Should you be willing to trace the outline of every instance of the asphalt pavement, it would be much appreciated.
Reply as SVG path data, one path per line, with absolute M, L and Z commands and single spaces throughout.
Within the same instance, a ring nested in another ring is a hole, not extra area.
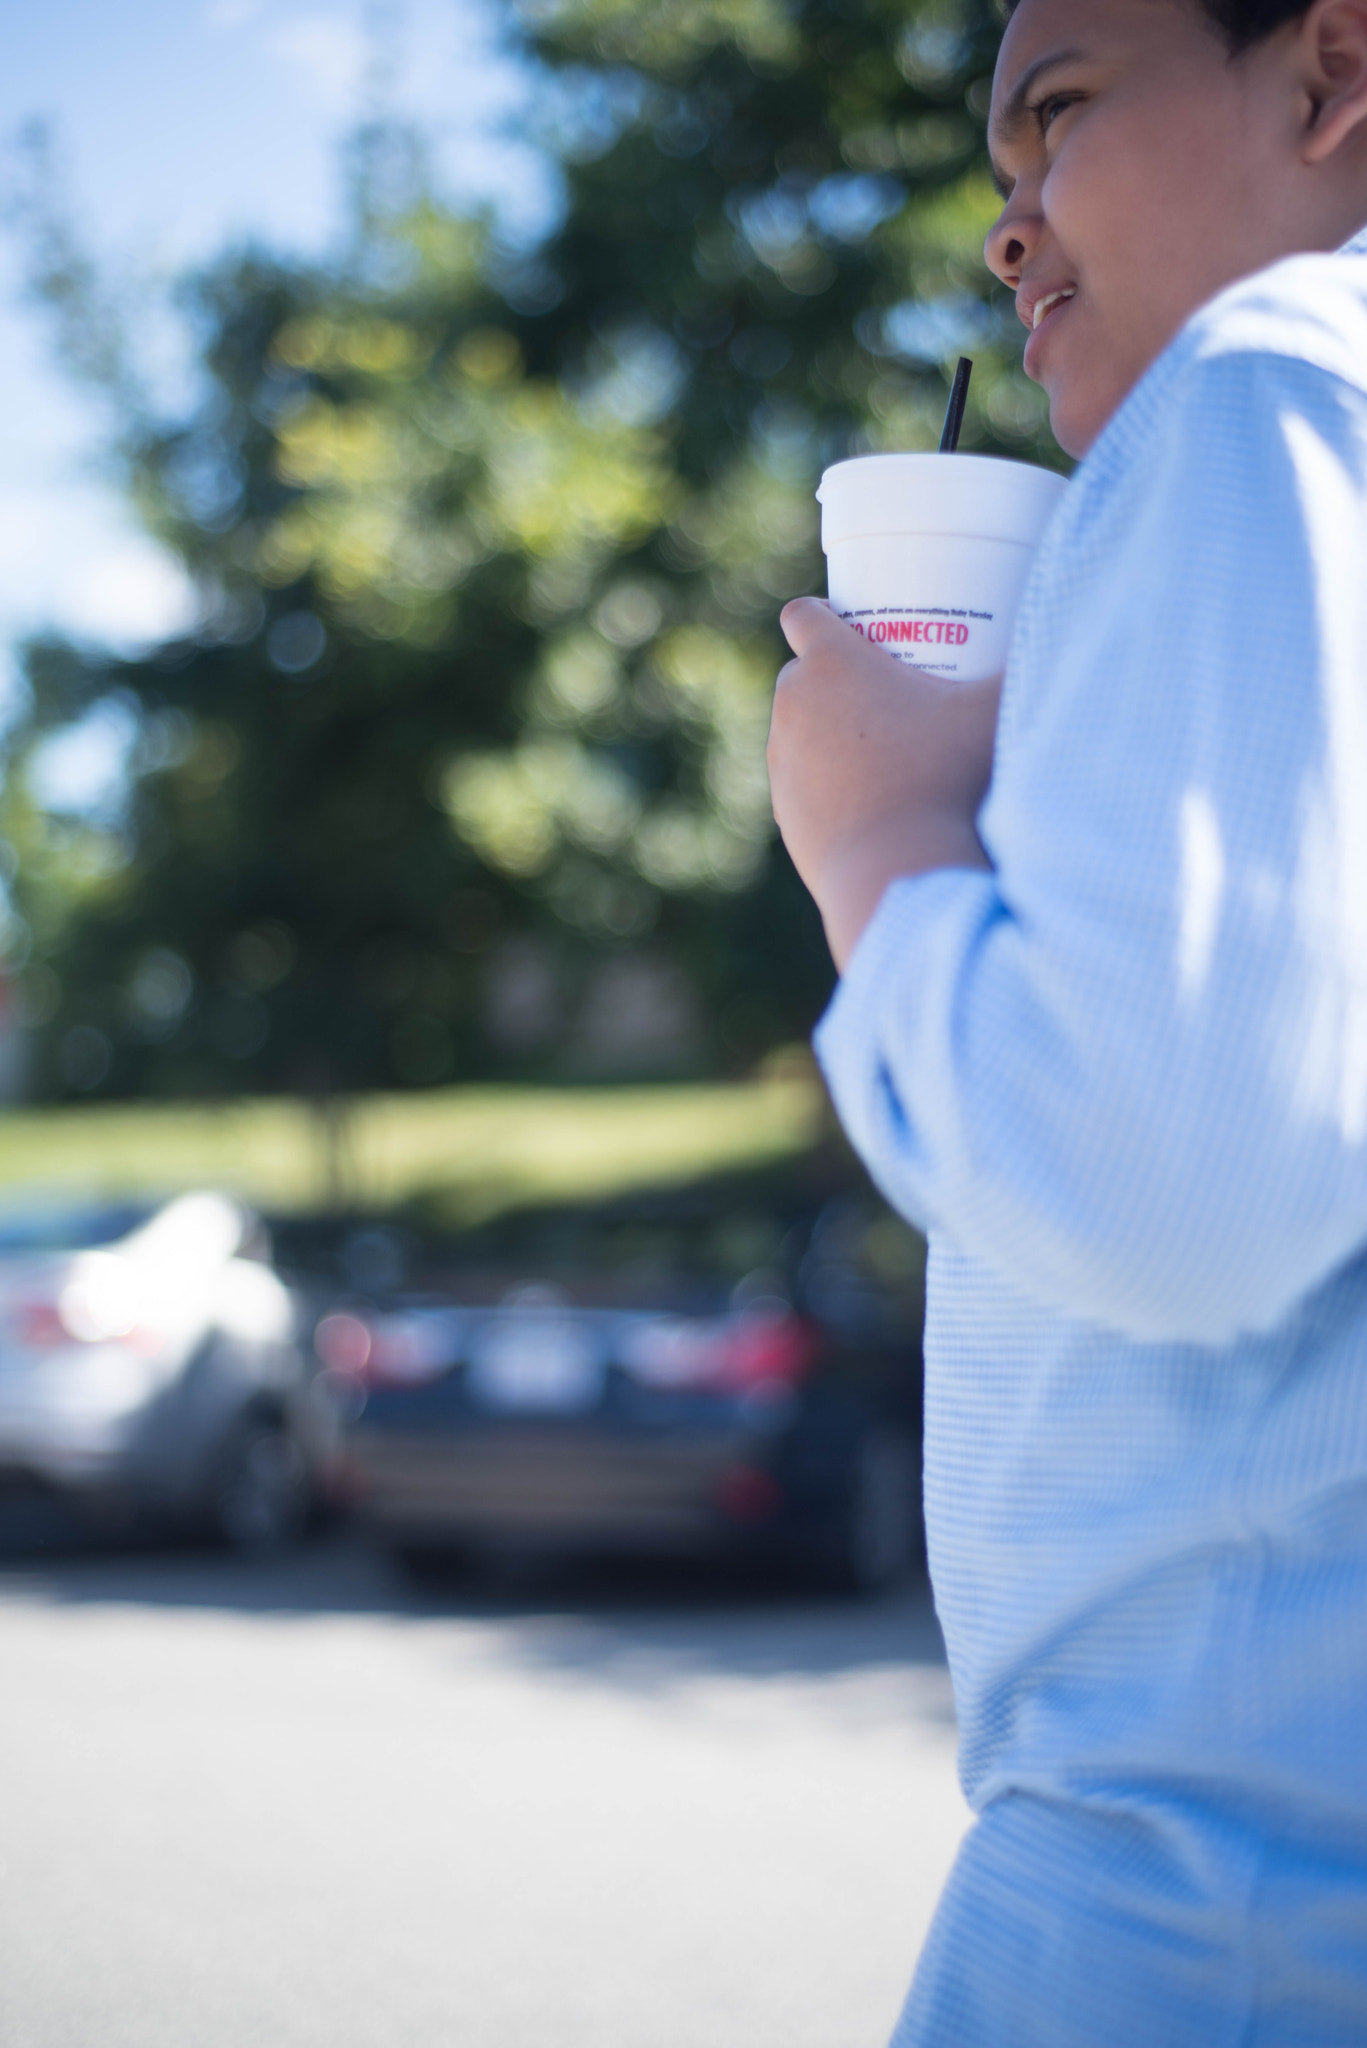
M 953 1705 L 925 1585 L 871 1604 L 824 1600 L 704 1573 L 536 1565 L 418 1595 L 353 1536 L 338 1536 L 271 1567 L 161 1550 L 0 1558 L 0 2041 L 4 2048 L 794 2048 L 883 2048 L 967 1816 L 955 1783 Z

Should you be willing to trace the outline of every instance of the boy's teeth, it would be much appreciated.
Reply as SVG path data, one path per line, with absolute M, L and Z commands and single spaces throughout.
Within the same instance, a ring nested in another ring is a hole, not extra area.
M 1055 307 L 1075 295 L 1074 291 L 1070 289 L 1052 293 L 1036 303 L 1033 314 L 1033 327 L 1037 328 Z

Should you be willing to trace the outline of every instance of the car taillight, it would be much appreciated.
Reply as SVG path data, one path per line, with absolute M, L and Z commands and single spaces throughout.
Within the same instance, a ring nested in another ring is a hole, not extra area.
M 812 1327 L 792 1312 L 759 1313 L 738 1318 L 729 1342 L 728 1382 L 746 1389 L 763 1383 L 792 1385 L 804 1375 L 817 1354 L 818 1339 Z
M 634 1327 L 621 1345 L 622 1362 L 637 1380 L 660 1389 L 744 1391 L 763 1385 L 792 1387 L 805 1373 L 816 1356 L 818 1340 L 812 1327 L 787 1308 L 752 1310 L 717 1319 L 652 1318 Z
M 371 1355 L 373 1343 L 370 1327 L 358 1316 L 340 1311 L 321 1318 L 315 1330 L 314 1347 L 320 1363 L 329 1371 L 357 1378 L 365 1378 Z
M 450 1311 L 433 1310 L 363 1316 L 343 1310 L 322 1318 L 315 1333 L 315 1352 L 327 1370 L 359 1381 L 364 1385 L 420 1385 L 439 1377 L 459 1356 L 460 1315 Z
M 30 1349 L 56 1349 L 78 1344 L 117 1344 L 140 1355 L 154 1357 L 166 1346 L 166 1333 L 142 1312 L 137 1290 L 119 1280 L 111 1285 L 111 1273 L 97 1269 L 92 1273 L 79 1275 L 64 1288 L 56 1300 L 36 1299 L 19 1304 L 12 1314 L 12 1327 L 19 1342 Z
M 68 1345 L 72 1340 L 54 1301 L 30 1301 L 18 1305 L 12 1313 L 12 1327 L 17 1340 L 28 1348 L 44 1348 Z

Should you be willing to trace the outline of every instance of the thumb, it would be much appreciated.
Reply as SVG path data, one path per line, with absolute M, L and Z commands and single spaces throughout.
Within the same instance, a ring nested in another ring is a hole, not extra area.
M 813 597 L 799 597 L 786 604 L 780 615 L 780 624 L 792 652 L 800 658 L 825 634 L 833 630 L 848 630 L 832 611 L 826 600 Z

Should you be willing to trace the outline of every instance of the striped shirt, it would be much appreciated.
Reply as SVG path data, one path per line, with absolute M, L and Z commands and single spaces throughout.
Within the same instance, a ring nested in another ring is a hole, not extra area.
M 1040 548 L 1013 640 L 982 836 L 995 872 L 937 871 L 889 888 L 816 1036 L 841 1119 L 885 1192 L 930 1232 L 925 1483 L 931 1567 L 959 1707 L 963 1785 L 979 1817 L 949 1883 L 896 2040 L 942 2048 L 1342 2048 L 1367 2041 L 1367 233 L 1338 254 L 1298 256 L 1228 290 L 1198 314 L 1129 396 L 1076 474 Z

